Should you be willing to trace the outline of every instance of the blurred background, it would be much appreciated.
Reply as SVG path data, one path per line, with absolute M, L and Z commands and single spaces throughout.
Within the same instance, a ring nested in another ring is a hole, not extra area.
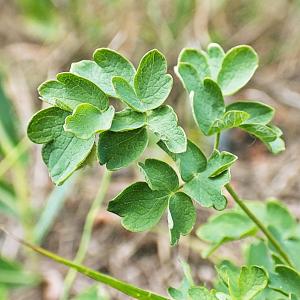
M 282 199 L 300 218 L 299 194 L 300 146 L 300 0 L 290 0 L 85 0 L 0 0 L 0 224 L 17 235 L 70 259 L 75 257 L 88 210 L 100 187 L 103 171 L 96 163 L 92 167 L 79 171 L 61 187 L 53 187 L 41 158 L 40 147 L 32 144 L 26 137 L 26 127 L 31 116 L 44 105 L 38 98 L 37 86 L 47 79 L 53 78 L 57 72 L 68 71 L 72 62 L 91 58 L 94 50 L 100 47 L 109 47 L 117 50 L 131 59 L 136 65 L 145 52 L 156 47 L 165 54 L 168 60 L 170 73 L 174 75 L 173 69 L 180 51 L 185 46 L 206 48 L 209 42 L 219 42 L 226 50 L 238 44 L 248 44 L 254 47 L 260 56 L 260 67 L 251 81 L 234 99 L 249 99 L 262 101 L 275 107 L 277 111 L 275 122 L 284 132 L 287 150 L 274 158 L 259 142 L 234 129 L 222 137 L 221 144 L 223 148 L 236 153 L 240 159 L 232 170 L 233 184 L 245 199 L 264 199 L 271 196 Z M 178 256 L 191 263 L 194 278 L 211 286 L 215 273 L 211 261 L 201 259 L 201 253 L 207 246 L 194 235 L 182 238 L 179 246 L 170 249 L 166 219 L 151 232 L 135 234 L 128 232 L 121 227 L 120 219 L 106 211 L 107 202 L 126 186 L 140 177 L 137 167 L 133 166 L 114 173 L 109 183 L 107 192 L 103 191 L 104 202 L 93 224 L 93 232 L 84 261 L 86 265 L 148 289 L 165 294 L 168 286 L 178 284 L 182 275 Z M 13 299 L 52 300 L 59 299 L 64 285 L 64 279 L 68 270 L 23 248 L 10 238 L 0 234 L 0 300 Z M 212 141 L 200 135 L 194 124 L 186 95 L 179 81 L 176 77 L 174 87 L 168 102 L 173 105 L 179 116 L 180 122 L 192 139 L 198 141 L 202 148 L 209 152 Z M 69 281 L 70 293 L 67 299 L 97 299 L 95 288 L 87 289 L 94 283 L 79 274 L 73 283 Z M 230 258 L 241 264 L 241 245 L 233 244 L 220 247 L 215 257 Z M 102 286 L 99 299 L 129 299 L 121 294 Z M 199 208 L 196 229 L 213 211 Z M 147 155 L 156 156 L 157 147 L 150 144 Z

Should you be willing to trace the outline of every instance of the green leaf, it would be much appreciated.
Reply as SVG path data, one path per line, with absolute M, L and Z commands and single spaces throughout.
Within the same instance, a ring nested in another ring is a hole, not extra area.
M 211 177 L 215 177 L 219 175 L 230 168 L 231 165 L 237 160 L 237 156 L 231 153 L 225 151 L 219 152 L 218 150 L 214 150 L 211 156 L 208 161 L 207 165 L 207 169 L 211 170 L 212 173 L 208 176 Z
M 233 48 L 228 51 L 224 57 L 221 69 L 218 75 L 217 82 L 221 88 L 224 95 L 230 95 L 236 92 L 246 84 L 250 80 L 258 66 L 258 57 L 255 51 L 249 46 L 242 45 Z
M 244 121 L 243 124 L 261 124 L 266 125 L 271 121 L 274 116 L 275 112 L 273 108 L 265 104 L 260 102 L 250 101 L 240 101 L 229 104 L 226 108 L 226 112 L 238 110 L 239 111 L 243 111 L 249 114 L 249 118 Z
M 176 172 L 166 163 L 162 161 L 154 159 L 146 159 L 144 164 L 142 163 L 138 163 L 144 175 L 145 179 L 149 186 L 153 190 L 160 190 L 167 191 L 171 192 L 177 190 L 179 186 L 178 178 Z
M 137 112 L 128 108 L 118 112 L 116 112 L 114 116 L 110 130 L 115 132 L 126 131 L 137 129 L 142 127 L 147 124 L 146 123 L 146 115 L 143 113 Z
M 277 291 L 279 291 L 287 295 L 291 293 L 293 293 L 296 297 L 300 298 L 300 274 L 295 270 L 287 266 L 282 265 L 278 265 L 275 269 L 275 273 L 270 275 L 270 282 L 269 287 Z
M 197 71 L 198 75 L 201 80 L 204 80 L 205 77 L 209 77 L 210 76 L 210 72 L 206 54 L 197 50 L 197 49 L 186 48 L 181 51 L 178 61 L 180 63 L 187 63 L 191 65 Z
M 187 63 L 181 63 L 183 62 L 179 63 L 177 67 L 175 67 L 175 71 L 178 76 L 181 80 L 185 88 L 188 92 L 189 94 L 192 92 L 198 92 L 202 90 L 203 89 L 202 85 L 203 85 L 196 69 L 191 65 Z
M 237 299 L 245 300 L 249 300 L 252 299 L 267 286 L 268 282 L 268 278 L 266 273 L 264 269 L 256 266 L 243 266 L 240 275 L 238 284 L 239 290 L 237 291 L 237 295 L 238 295 Z
M 240 270 L 230 262 L 224 260 L 217 269 L 219 275 L 229 290 L 230 295 L 232 300 L 252 300 L 255 296 L 266 288 L 268 283 L 268 277 L 266 272 L 263 268 L 256 266 L 243 266 Z
M 181 192 L 178 192 L 170 197 L 169 204 L 168 225 L 169 223 L 170 235 L 171 245 L 175 245 L 179 242 L 180 235 L 186 235 L 190 233 L 195 223 L 196 219 L 196 212 L 191 199 L 185 194 Z
M 195 175 L 193 179 L 188 182 L 184 185 L 183 189 L 185 193 L 205 207 L 213 207 L 218 210 L 222 210 L 226 207 L 227 201 L 222 192 L 222 187 L 230 181 L 230 174 L 228 170 L 227 170 L 236 158 L 235 157 L 233 161 L 233 156 L 226 153 L 221 152 L 215 151 L 208 160 L 206 169 L 202 172 Z M 222 171 L 224 172 L 217 176 L 215 175 L 218 174 Z M 228 160 L 227 155 L 231 156 Z
M 209 131 L 210 135 L 215 133 L 220 132 L 226 129 L 235 128 L 233 127 L 238 127 L 242 124 L 248 119 L 250 115 L 243 111 L 233 110 L 225 113 L 222 118 L 215 121 L 212 125 Z
M 207 288 L 203 287 L 193 287 L 191 288 L 190 288 L 188 293 L 191 299 L 192 300 L 217 300 L 216 293 L 214 290 L 210 291 Z
M 170 151 L 174 153 L 180 153 L 186 151 L 187 145 L 187 139 L 184 130 L 179 126 L 177 124 L 178 121 L 177 116 L 173 109 L 169 106 L 162 106 L 150 112 L 147 117 L 149 129 L 154 132 L 154 134 L 158 136 L 160 140 L 162 140 Z
M 91 104 L 95 106 L 101 110 L 106 110 L 108 107 L 108 98 L 100 88 L 92 82 L 84 78 L 71 73 L 65 72 L 57 75 L 57 81 L 47 81 L 42 84 L 38 89 L 41 99 L 53 105 L 61 106 L 64 109 L 72 111 L 79 104 L 83 103 L 87 103 Z
M 246 257 L 246 261 L 247 265 L 258 265 L 264 268 L 269 271 L 269 272 L 273 270 L 273 263 L 272 258 L 270 254 L 270 252 L 265 242 L 266 241 L 257 241 L 259 242 L 252 243 L 248 245 L 247 244 L 247 249 L 245 257 Z
M 285 150 L 285 143 L 283 139 L 282 138 L 283 133 L 282 132 L 279 128 L 274 125 L 270 124 L 271 125 L 267 125 L 276 133 L 277 136 L 275 140 L 270 142 L 265 142 L 265 144 L 269 150 L 270 151 L 274 154 L 277 154 Z
M 208 45 L 207 52 L 208 60 L 211 76 L 211 77 L 213 80 L 217 80 L 217 77 L 222 65 L 223 59 L 225 55 L 224 51 L 221 46 L 215 43 L 211 43 Z
M 114 115 L 114 107 L 110 106 L 106 111 L 101 111 L 96 107 L 92 105 L 87 103 L 83 103 L 78 105 L 74 110 L 72 115 L 66 117 L 65 121 L 64 130 L 73 133 L 77 137 L 83 139 L 88 139 L 92 137 L 97 133 L 109 130 L 111 126 Z
M 297 224 L 296 220 L 292 214 L 288 211 L 287 207 L 282 204 L 281 202 L 273 200 L 274 201 L 268 201 L 266 205 L 266 216 L 265 223 L 269 225 L 271 225 L 276 228 L 276 230 L 280 232 L 283 237 L 287 237 L 291 236 L 294 231 L 295 231 Z
M 246 124 L 244 125 L 240 125 L 240 128 L 246 131 L 250 134 L 260 139 L 262 142 L 267 143 L 274 141 L 277 137 L 277 135 L 275 131 L 271 128 L 268 126 L 261 124 Z
M 173 82 L 172 75 L 166 74 L 167 70 L 167 62 L 164 56 L 158 50 L 154 49 L 145 54 L 140 63 L 134 80 L 134 85 L 136 93 L 138 97 L 141 101 L 146 110 L 154 109 L 158 107 L 165 101 L 169 94 L 171 90 Z
M 246 216 L 240 213 L 232 211 L 229 211 L 216 216 L 211 217 L 205 224 L 199 227 L 197 231 L 197 235 L 199 238 L 208 242 L 211 244 L 210 250 L 207 252 L 210 254 L 223 244 L 230 241 L 239 240 L 247 236 L 255 234 L 257 230 L 255 224 Z
M 97 77 L 97 83 L 102 90 L 107 94 L 113 97 L 117 96 L 115 92 L 114 88 L 112 84 L 112 78 L 116 76 L 120 76 L 126 80 L 131 84 L 133 84 L 134 77 L 136 72 L 134 67 L 127 59 L 117 52 L 110 49 L 105 48 L 101 48 L 94 51 L 93 57 L 95 61 L 100 68 L 100 71 L 95 73 L 95 77 Z
M 113 85 L 117 95 L 120 99 L 133 109 L 137 111 L 144 112 L 157 108 L 166 100 L 171 90 L 173 82 L 171 75 L 167 74 L 167 63 L 165 57 L 157 50 L 152 50 L 145 54 L 140 63 L 136 74 L 134 78 L 134 86 L 125 78 L 121 76 L 115 76 L 112 80 Z
M 175 154 L 170 152 L 166 147 L 164 143 L 160 142 L 158 144 L 176 163 L 180 171 L 181 176 L 184 181 L 190 181 L 197 173 L 202 172 L 206 169 L 207 163 L 206 157 L 198 147 L 192 142 L 188 139 L 187 146 L 187 150 L 182 153 L 177 153 Z
M 116 170 L 127 166 L 138 158 L 144 151 L 148 143 L 148 139 L 147 132 L 145 128 L 141 128 L 133 130 L 124 132 L 109 132 L 111 131 L 104 132 L 99 135 L 98 154 L 99 161 L 101 165 L 106 164 L 107 169 L 112 170 Z
M 167 191 L 152 191 L 145 182 L 137 182 L 127 188 L 123 191 L 109 203 L 108 210 L 122 217 L 122 225 L 127 229 L 135 232 L 144 231 L 151 228 L 159 222 L 168 204 L 169 194 Z
M 87 158 L 93 147 L 94 143 L 94 137 L 87 140 L 80 139 L 68 132 L 65 132 L 63 127 L 65 120 L 69 113 L 56 107 L 52 107 L 41 111 L 34 115 L 28 126 L 27 133 L 29 138 L 34 142 L 40 144 L 45 144 L 42 150 L 42 156 L 44 161 L 48 168 L 51 177 L 54 183 L 58 185 L 62 184 L 74 172 L 78 169 L 82 163 Z
M 208 78 L 203 81 L 203 87 L 195 91 L 192 98 L 192 104 L 193 114 L 196 122 L 199 127 L 205 135 L 210 135 L 210 128 L 212 127 L 216 120 L 222 118 L 225 111 L 225 107 L 224 100 L 221 91 L 217 83 Z

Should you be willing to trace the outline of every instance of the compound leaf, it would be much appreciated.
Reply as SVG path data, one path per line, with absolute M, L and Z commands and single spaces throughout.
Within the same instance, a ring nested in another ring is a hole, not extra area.
M 64 128 L 66 132 L 67 131 L 72 133 L 79 138 L 84 139 L 89 139 L 97 133 L 109 130 L 111 126 L 114 115 L 114 109 L 111 105 L 106 111 L 101 111 L 96 107 L 92 105 L 87 103 L 83 103 L 78 105 L 75 109 L 72 115 L 66 117 Z
M 169 202 L 169 207 L 168 222 L 170 231 L 170 235 L 171 245 L 175 245 L 179 242 L 180 235 L 186 235 L 191 232 L 196 220 L 196 212 L 191 199 L 185 193 L 179 192 L 171 196 Z
M 232 111 L 238 110 L 239 111 L 243 111 L 249 114 L 249 118 L 244 121 L 243 124 L 260 124 L 267 125 L 272 119 L 274 115 L 274 109 L 271 107 L 263 103 L 254 101 L 238 101 L 233 103 L 232 103 L 227 106 L 226 109 L 227 112 Z
M 157 143 L 176 163 L 180 171 L 181 176 L 183 180 L 187 182 L 193 178 L 196 174 L 205 170 L 207 165 L 207 160 L 205 156 L 199 148 L 192 142 L 189 139 L 187 142 L 187 150 L 184 152 L 175 154 L 170 152 L 162 142 Z
M 151 131 L 153 131 L 155 135 L 157 135 L 159 139 L 163 141 L 169 150 L 174 153 L 180 153 L 186 151 L 187 143 L 187 139 L 184 130 L 179 126 L 177 124 L 178 121 L 177 116 L 173 109 L 169 106 L 162 106 L 154 110 L 149 113 L 147 118 L 149 127 Z
M 164 56 L 158 50 L 154 49 L 145 54 L 141 60 L 134 80 L 134 87 L 137 95 L 141 102 L 142 107 L 144 107 L 144 111 L 156 108 L 160 106 L 164 102 L 168 96 L 171 90 L 173 82 L 172 75 L 166 74 L 167 70 L 167 62 Z
M 146 159 L 144 164 L 142 163 L 138 163 L 144 175 L 145 179 L 149 186 L 153 190 L 160 190 L 167 191 L 171 192 L 177 190 L 179 186 L 179 181 L 176 172 L 166 163 L 162 161 L 155 159 Z
M 137 182 L 127 188 L 123 191 L 110 202 L 108 208 L 109 211 L 119 215 L 122 219 L 122 223 L 125 228 L 131 231 L 137 232 L 149 229 L 156 225 L 161 218 L 168 204 L 169 193 L 165 191 L 152 191 L 145 182 Z
M 147 132 L 145 128 L 140 128 L 134 130 L 122 132 L 109 132 L 111 131 L 104 132 L 99 135 L 98 156 L 100 164 L 102 165 L 106 164 L 107 169 L 112 170 L 116 170 L 128 166 L 132 162 L 138 158 L 144 151 L 148 143 L 148 139 Z
M 211 76 L 211 77 L 213 80 L 217 80 L 217 77 L 219 72 L 221 68 L 222 63 L 225 55 L 224 51 L 221 46 L 216 43 L 210 43 L 207 48 L 207 52 L 208 60 Z
M 95 51 L 93 55 L 94 60 L 100 68 L 100 73 L 96 73 L 97 78 L 97 83 L 104 92 L 109 95 L 113 97 L 117 96 L 115 92 L 114 88 L 112 84 L 112 77 L 119 76 L 123 78 L 131 84 L 133 84 L 134 77 L 136 72 L 134 67 L 127 59 L 117 52 L 110 49 L 104 48 L 100 48 Z
M 137 112 L 131 109 L 127 108 L 119 112 L 116 112 L 113 119 L 112 124 L 110 131 L 118 132 L 123 131 L 128 131 L 132 130 L 137 129 L 146 125 L 146 115 L 143 113 Z
M 249 46 L 242 45 L 233 48 L 228 51 L 225 56 L 223 60 L 221 69 L 218 75 L 217 81 L 222 90 L 224 95 L 230 95 L 234 93 L 244 86 L 251 78 L 258 66 L 258 57 L 255 51 Z
M 108 99 L 105 93 L 96 85 L 92 82 L 84 78 L 68 72 L 63 73 L 59 73 L 57 76 L 57 81 L 47 81 L 42 84 L 38 89 L 41 99 L 53 105 L 61 106 L 64 109 L 72 111 L 79 104 L 83 103 L 87 103 L 91 104 L 95 106 L 101 110 L 106 110 L 108 107 Z
M 210 72 L 208 62 L 205 53 L 198 51 L 197 49 L 185 48 L 180 53 L 178 62 L 181 63 L 187 63 L 191 65 L 197 72 L 200 79 L 200 80 L 204 80 L 205 77 L 209 77 L 210 76 Z

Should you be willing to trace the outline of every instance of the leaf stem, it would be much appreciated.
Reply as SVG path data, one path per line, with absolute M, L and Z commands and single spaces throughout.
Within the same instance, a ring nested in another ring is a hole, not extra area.
M 0 227 L 0 230 L 2 230 L 7 234 L 11 236 L 16 239 L 20 243 L 36 252 L 57 262 L 64 265 L 74 269 L 84 275 L 109 286 L 127 295 L 136 299 L 145 300 L 170 300 L 165 297 L 137 287 L 126 282 L 120 280 L 111 276 L 105 274 L 94 270 L 80 264 L 76 264 L 75 262 L 68 260 L 45 249 L 31 244 L 8 233 L 4 229 Z
M 214 145 L 214 150 L 217 150 L 219 148 L 220 138 L 220 133 L 219 131 L 216 135 Z
M 111 172 L 104 168 L 104 172 L 103 174 L 101 183 L 94 201 L 93 202 L 87 215 L 85 222 L 81 239 L 79 247 L 76 255 L 74 261 L 75 264 L 81 264 L 83 261 L 87 252 L 88 248 L 91 238 L 94 221 L 107 192 L 110 182 L 111 176 Z M 61 300 L 67 300 L 68 298 L 71 287 L 76 277 L 77 272 L 76 269 L 70 269 L 68 272 L 64 281 L 64 288 Z
M 230 184 L 226 184 L 225 187 L 234 200 L 246 214 L 256 225 L 264 234 L 269 241 L 274 247 L 290 267 L 294 267 L 293 266 L 288 256 L 284 250 L 278 242 L 273 236 L 272 234 L 262 223 L 251 211 L 246 205 L 239 197 Z

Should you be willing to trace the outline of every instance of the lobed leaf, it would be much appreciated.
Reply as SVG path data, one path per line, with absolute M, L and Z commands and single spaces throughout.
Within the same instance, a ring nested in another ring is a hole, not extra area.
M 105 93 L 96 85 L 92 82 L 84 78 L 71 73 L 66 72 L 64 73 L 59 73 L 57 76 L 57 81 L 47 81 L 42 84 L 38 89 L 41 99 L 51 104 L 52 105 L 56 105 L 62 108 L 62 109 L 71 111 L 76 108 L 77 104 L 86 103 L 92 104 L 101 110 L 106 110 L 108 107 L 108 99 Z
M 226 212 L 216 216 L 214 216 L 208 220 L 208 222 L 198 228 L 197 232 L 197 236 L 201 239 L 211 243 L 211 248 L 208 253 L 211 254 L 212 250 L 216 250 L 220 246 L 225 243 L 230 241 L 239 240 L 247 236 L 252 235 L 256 233 L 256 227 L 252 221 L 246 216 L 238 212 L 230 211 L 231 212 Z
M 197 300 L 201 299 L 206 300 L 218 300 L 217 296 L 216 298 L 216 293 L 214 290 L 210 291 L 207 288 L 203 287 L 193 287 L 189 289 L 189 292 L 188 292 L 191 299 L 192 300 Z
M 169 106 L 162 106 L 148 113 L 147 118 L 147 122 L 150 130 L 156 135 L 157 135 L 160 140 L 165 143 L 165 144 L 170 151 L 174 153 L 181 153 L 186 151 L 187 145 L 187 139 L 184 130 L 179 126 L 177 124 L 178 121 L 177 116 L 173 109 Z
M 201 80 L 205 80 L 203 79 L 210 76 L 210 72 L 209 65 L 207 59 L 206 54 L 196 49 L 188 48 L 184 48 L 181 52 L 178 59 L 178 63 L 186 63 L 191 65 L 196 71 L 200 79 Z
M 296 297 L 300 298 L 300 274 L 295 270 L 287 266 L 281 265 L 277 265 L 275 268 L 275 273 L 271 274 L 270 277 L 270 282 L 269 287 L 286 295 L 293 293 Z
M 225 55 L 224 51 L 221 46 L 216 43 L 210 43 L 207 48 L 207 54 L 208 60 L 211 76 L 212 79 L 216 81 L 217 79 L 217 77 L 221 68 L 223 60 Z
M 199 173 L 192 179 L 184 185 L 183 190 L 185 193 L 205 207 L 213 207 L 218 210 L 222 210 L 226 207 L 227 201 L 222 192 L 222 187 L 230 181 L 230 174 L 228 170 L 230 166 L 236 159 L 236 157 L 228 153 L 220 153 L 216 151 L 212 154 L 207 163 L 207 167 L 203 172 Z
M 127 188 L 116 197 L 109 203 L 108 210 L 122 217 L 122 225 L 127 229 L 134 232 L 143 231 L 151 228 L 159 222 L 168 204 L 169 194 L 167 191 L 152 191 L 145 182 L 137 182 Z
M 189 139 L 187 142 L 187 150 L 182 153 L 174 153 L 170 152 L 162 142 L 157 143 L 176 163 L 180 171 L 181 176 L 183 180 L 187 182 L 193 178 L 197 173 L 204 171 L 207 165 L 207 161 L 205 156 L 199 148 L 192 142 Z
M 194 92 L 192 99 L 192 106 L 194 118 L 197 124 L 202 131 L 206 135 L 210 135 L 210 129 L 217 120 L 222 118 L 225 110 L 225 106 L 224 101 L 221 91 L 217 83 L 208 78 L 203 81 L 203 86 Z
M 262 142 L 267 143 L 271 142 L 275 140 L 276 140 L 277 136 L 276 132 L 270 127 L 266 125 L 260 124 L 247 124 L 243 125 L 240 125 L 240 128 L 246 131 L 250 134 L 260 139 Z
M 175 245 L 179 242 L 180 235 L 186 235 L 190 233 L 195 223 L 196 219 L 196 212 L 191 199 L 185 193 L 179 192 L 171 196 L 169 200 L 168 222 L 170 231 L 171 245 Z
M 215 121 L 212 125 L 209 131 L 209 135 L 217 133 L 227 129 L 238 127 L 242 124 L 248 119 L 250 115 L 243 111 L 234 110 L 230 111 L 226 111 L 222 118 Z
M 41 111 L 34 115 L 28 126 L 28 131 L 27 129 L 28 136 L 33 142 L 38 143 L 45 144 L 42 150 L 42 156 L 44 161 L 48 168 L 51 177 L 54 183 L 60 185 L 74 172 L 78 169 L 88 156 L 92 149 L 94 144 L 94 137 L 86 140 L 80 139 L 68 132 L 65 132 L 63 127 L 64 125 L 65 119 L 69 114 L 68 112 L 64 111 L 57 107 L 52 107 Z
M 221 69 L 218 75 L 217 81 L 222 90 L 224 95 L 230 95 L 236 92 L 246 84 L 250 80 L 258 66 L 258 57 L 255 51 L 249 46 L 242 45 L 233 48 L 228 51 L 224 57 L 222 64 Z
M 112 132 L 110 131 L 104 132 L 99 135 L 98 148 L 98 158 L 101 165 L 106 164 L 107 169 L 112 170 L 116 170 L 127 166 L 138 158 L 144 151 L 147 145 L 148 141 L 148 137 L 147 132 L 145 128 L 140 128 L 138 129 L 121 132 Z
M 164 56 L 158 50 L 154 49 L 145 54 L 141 60 L 134 80 L 134 87 L 137 95 L 140 100 L 144 106 L 148 110 L 153 109 L 158 107 L 165 101 L 169 94 L 171 90 L 173 82 L 172 75 L 166 74 L 167 70 L 167 62 Z
M 275 112 L 273 108 L 265 104 L 260 102 L 250 101 L 239 101 L 229 104 L 226 108 L 226 112 L 233 111 L 243 111 L 249 114 L 249 118 L 244 121 L 243 124 L 258 124 L 267 125 L 273 119 L 274 115 Z
M 127 59 L 117 52 L 113 50 L 105 48 L 100 48 L 95 51 L 93 55 L 94 60 L 100 68 L 100 74 L 96 73 L 98 79 L 97 82 L 101 89 L 108 95 L 113 97 L 117 96 L 113 87 L 112 82 L 113 77 L 118 76 L 122 77 L 131 84 L 133 84 L 134 77 L 136 72 L 134 66 Z
M 114 107 L 110 106 L 106 111 L 101 111 L 96 107 L 92 105 L 87 103 L 83 103 L 78 105 L 73 112 L 73 114 L 66 117 L 64 127 L 65 131 L 73 133 L 77 137 L 83 139 L 88 139 L 92 137 L 97 133 L 109 130 L 111 126 L 114 115 Z
M 179 186 L 178 178 L 176 172 L 166 163 L 162 161 L 154 159 L 146 159 L 144 165 L 143 163 L 139 163 L 140 168 L 144 175 L 145 179 L 149 186 L 153 190 L 160 190 L 172 192 L 177 190 Z

